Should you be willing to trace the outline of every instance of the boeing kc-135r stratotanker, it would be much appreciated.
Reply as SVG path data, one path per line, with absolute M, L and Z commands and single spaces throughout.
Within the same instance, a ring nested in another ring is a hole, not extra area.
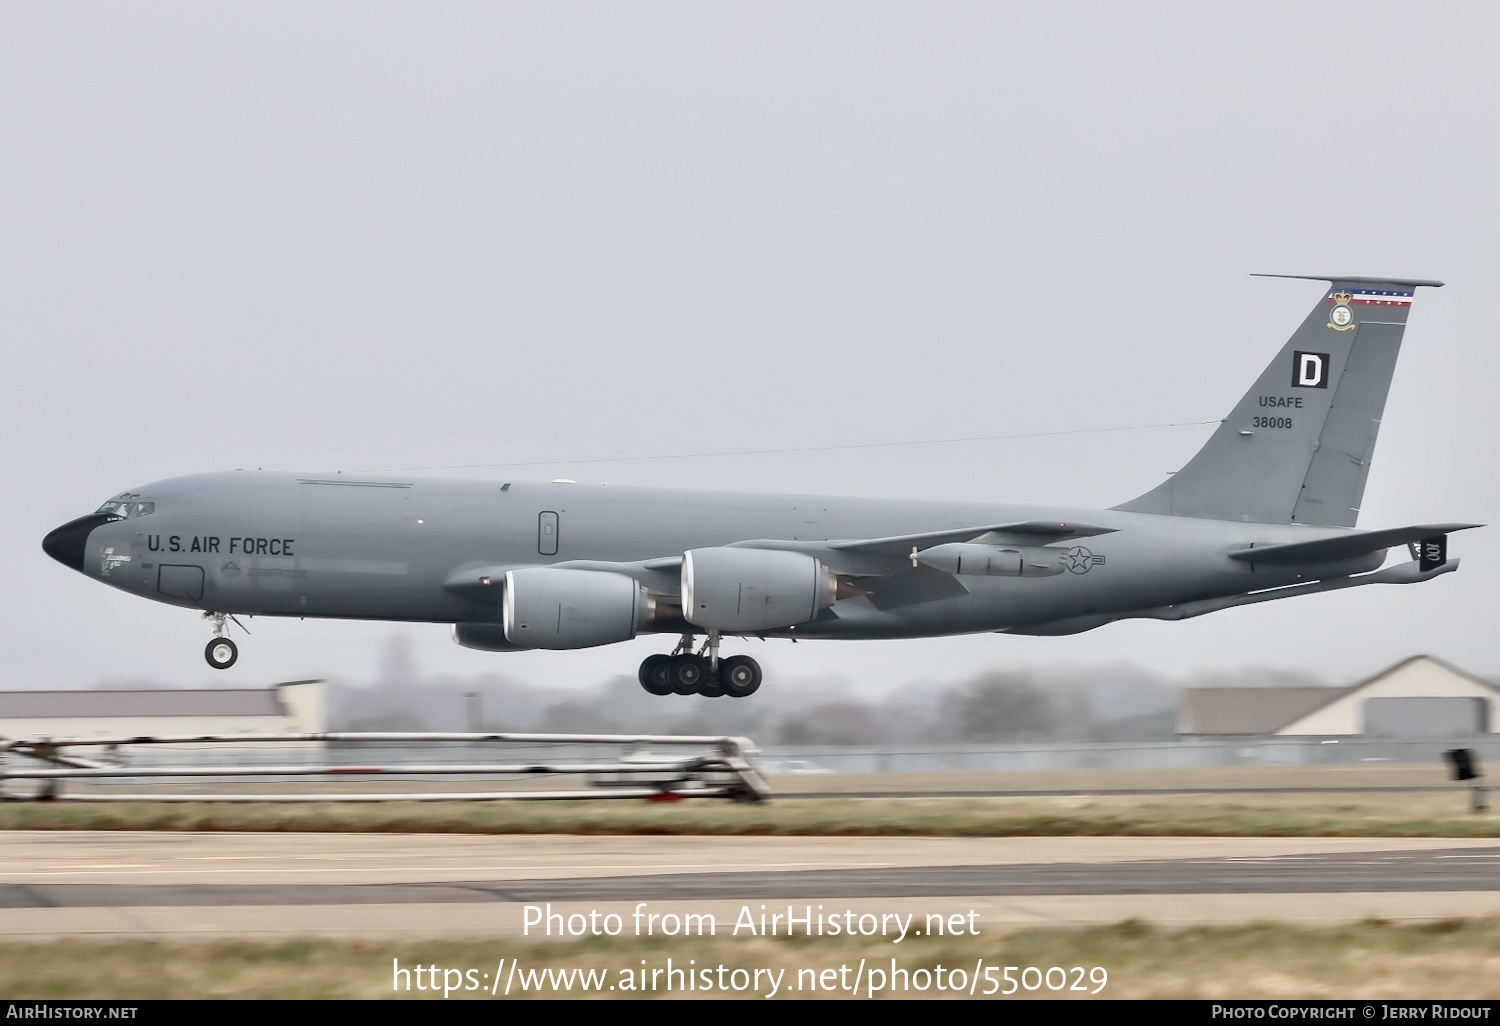
M 577 649 L 627 641 L 645 632 L 680 636 L 672 653 L 653 654 L 640 665 L 639 682 L 650 693 L 748 696 L 761 685 L 761 667 L 747 655 L 720 656 L 723 638 L 908 638 L 985 632 L 1065 636 L 1127 618 L 1183 619 L 1240 605 L 1370 584 L 1412 584 L 1458 569 L 1447 557 L 1447 535 L 1473 524 L 1428 524 L 1360 532 L 1354 527 L 1415 287 L 1440 281 L 1317 276 L 1331 288 L 1188 465 L 1149 492 L 1105 510 L 508 482 L 478 482 L 240 471 L 179 477 L 131 490 L 45 536 L 43 549 L 62 564 L 121 590 L 202 612 L 214 622 L 207 662 L 228 669 L 238 657 L 225 625 L 234 614 L 450 622 L 457 643 L 482 650 Z M 1409 547 L 1412 560 L 1382 570 L 1387 548 Z

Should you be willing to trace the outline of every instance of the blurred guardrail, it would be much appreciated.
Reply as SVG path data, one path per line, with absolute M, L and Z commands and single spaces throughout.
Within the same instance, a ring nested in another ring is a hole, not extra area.
M 846 774 L 949 771 L 1031 771 L 1080 769 L 1187 768 L 1235 766 L 1298 766 L 1383 763 L 1441 765 L 1447 750 L 1468 747 L 1490 762 L 1500 758 L 1500 736 L 1480 736 L 1419 739 L 1327 738 L 1198 739 L 1152 742 L 1085 743 L 944 744 L 766 746 L 761 750 L 767 773 L 813 773 L 823 771 Z
M 1067 743 L 929 743 L 923 744 L 762 746 L 757 751 L 741 738 L 763 771 L 772 774 L 842 773 L 849 774 L 949 771 L 1043 771 L 1093 769 L 1346 765 L 1379 763 L 1441 765 L 1448 750 L 1468 748 L 1486 762 L 1500 761 L 1500 735 L 1417 739 L 1335 738 L 1184 739 L 1152 742 Z M 127 768 L 227 766 L 250 770 L 261 779 L 276 779 L 273 767 L 327 767 L 330 775 L 349 777 L 378 774 L 428 780 L 462 774 L 474 779 L 505 777 L 498 766 L 483 768 L 503 738 L 505 755 L 521 775 L 543 773 L 539 766 L 598 761 L 602 744 L 614 747 L 620 757 L 640 759 L 649 748 L 669 745 L 689 756 L 714 754 L 725 738 L 631 735 L 417 734 L 345 734 L 299 735 L 276 744 L 252 735 L 225 736 L 213 742 L 177 739 L 169 746 L 139 738 L 88 739 L 88 765 Z M 308 775 L 293 769 L 283 779 Z
M 180 735 L 22 739 L 0 739 L 0 798 L 22 798 L 4 787 L 9 782 L 39 781 L 43 788 L 33 797 L 42 800 L 125 801 L 131 800 L 304 801 L 472 800 L 627 797 L 674 798 L 697 796 L 759 802 L 769 796 L 754 743 L 747 738 L 725 736 L 453 733 L 368 733 Z M 588 790 L 541 789 L 533 786 L 502 792 L 476 790 L 355 792 L 337 785 L 380 778 L 404 781 L 523 780 L 528 783 L 581 776 Z M 302 793 L 249 794 L 224 788 L 201 794 L 181 794 L 183 781 L 212 785 L 299 782 L 318 785 Z M 153 788 L 142 794 L 120 794 L 120 784 Z

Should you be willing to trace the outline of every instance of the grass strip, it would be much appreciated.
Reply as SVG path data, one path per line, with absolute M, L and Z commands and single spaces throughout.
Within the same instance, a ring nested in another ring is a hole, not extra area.
M 814 937 L 682 940 L 603 938 L 579 942 L 294 940 L 277 942 L 209 941 L 188 944 L 73 940 L 0 943 L 0 993 L 11 999 L 333 998 L 502 999 L 488 992 L 496 973 L 511 980 L 511 997 L 661 997 L 674 996 L 766 998 L 776 978 L 779 997 L 971 997 L 1006 998 L 1006 966 L 1015 966 L 1016 998 L 1098 998 L 1427 1000 L 1500 998 L 1500 918 L 1401 924 L 1372 920 L 1330 928 L 1267 924 L 1173 930 L 1133 922 L 1083 929 L 1035 929 L 970 938 L 911 938 L 899 945 L 877 939 Z M 576 973 L 591 970 L 597 975 L 590 987 Z
M 1500 816 L 1466 813 L 1451 796 L 1312 800 L 1302 794 L 1284 799 L 1268 795 L 1236 800 L 1185 797 L 1119 798 L 813 799 L 744 806 L 700 798 L 668 805 L 634 800 L 622 801 L 340 804 L 335 802 L 302 804 L 128 803 L 115 804 L 17 803 L 0 805 L 0 829 L 527 834 L 784 836 L 1211 836 L 1302 837 L 1500 837 Z

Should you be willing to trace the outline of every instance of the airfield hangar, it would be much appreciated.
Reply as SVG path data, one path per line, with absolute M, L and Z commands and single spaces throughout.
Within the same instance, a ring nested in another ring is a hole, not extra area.
M 257 735 L 326 732 L 327 708 L 324 680 L 289 681 L 260 689 L 171 689 L 133 690 L 0 691 L 0 738 L 35 739 L 202 735 L 244 735 L 249 742 Z
M 1273 737 L 1316 737 L 1429 738 L 1464 737 L 1495 733 L 1500 726 L 1500 688 L 1429 655 L 1417 655 L 1396 664 L 1370 678 L 1346 687 L 1255 687 L 1186 689 L 1179 705 L 1177 735 L 1202 738 Z

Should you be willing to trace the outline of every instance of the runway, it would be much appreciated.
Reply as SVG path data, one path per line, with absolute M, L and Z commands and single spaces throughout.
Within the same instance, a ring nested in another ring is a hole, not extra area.
M 338 936 L 431 938 L 452 936 L 543 937 L 526 923 L 540 906 L 558 914 L 630 914 L 643 904 L 661 916 L 707 915 L 732 920 L 743 907 L 824 906 L 830 910 L 948 916 L 973 914 L 985 929 L 1104 923 L 1134 918 L 1174 925 L 1262 920 L 1329 922 L 1367 918 L 1430 919 L 1500 913 L 1500 847 L 1493 839 L 1013 838 L 663 837 L 0 831 L 0 900 L 9 936 L 19 939 L 67 936 L 167 938 Z

